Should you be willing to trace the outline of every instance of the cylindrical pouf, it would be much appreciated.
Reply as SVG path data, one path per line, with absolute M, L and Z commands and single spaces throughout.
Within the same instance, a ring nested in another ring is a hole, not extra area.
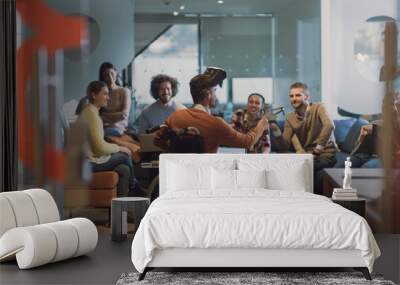
M 6 198 L 9 202 L 14 214 L 16 222 L 17 227 L 33 226 L 39 223 L 38 216 L 36 211 L 35 206 L 32 200 L 28 194 L 24 193 L 24 191 L 15 191 L 11 192 L 5 192 L 1 193 L 2 197 Z
M 41 189 L 28 189 L 30 190 L 6 192 L 0 193 L 0 216 L 2 217 L 0 225 L 0 237 L 8 230 L 15 227 L 33 226 L 33 225 L 59 221 L 59 213 L 55 202 L 51 195 L 48 191 Z
M 136 227 L 138 227 L 142 218 L 145 214 L 150 203 L 150 199 L 142 197 L 121 197 L 112 199 L 111 210 L 111 221 L 112 235 L 111 237 L 113 241 L 124 241 L 127 237 L 127 212 L 133 212 L 135 220 Z
M 95 249 L 98 239 L 98 235 L 96 227 L 90 220 L 83 218 L 74 218 L 74 219 L 26 227 L 15 228 L 8 231 L 0 238 L 0 260 L 6 260 L 8 256 L 16 255 L 17 262 L 20 269 L 26 269 L 42 265 L 47 263 L 54 262 L 85 254 Z
M 71 224 L 66 221 L 62 221 L 58 222 L 43 224 L 43 226 L 51 229 L 56 237 L 57 241 L 57 251 L 54 257 L 50 262 L 55 262 L 73 257 L 78 249 L 78 244 L 79 240 L 77 231 L 71 225 Z
M 57 241 L 54 232 L 50 229 L 41 225 L 34 226 L 14 228 L 6 232 L 0 239 L 0 258 L 5 257 L 16 253 L 17 262 L 20 269 L 26 269 L 42 265 L 51 262 L 55 255 L 57 250 Z
M 41 189 L 29 189 L 22 192 L 29 195 L 33 202 L 39 219 L 39 224 L 55 222 L 60 220 L 59 212 L 56 204 L 52 196 L 48 191 Z
M 98 233 L 94 223 L 89 220 L 85 218 L 74 218 L 64 221 L 69 223 L 77 230 L 78 236 L 78 248 L 74 256 L 74 257 L 82 255 L 94 250 L 96 248 L 98 240 Z
M 6 232 L 11 229 L 17 227 L 14 213 L 10 203 L 8 199 L 0 194 L 0 221 L 1 219 L 0 226 L 0 238 Z

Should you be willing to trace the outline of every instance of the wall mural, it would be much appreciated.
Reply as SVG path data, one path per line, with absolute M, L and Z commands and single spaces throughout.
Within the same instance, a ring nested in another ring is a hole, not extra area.
M 69 14 L 65 10 L 56 8 L 43 0 L 17 0 L 17 10 L 23 26 L 29 31 L 29 35 L 24 37 L 17 50 L 17 85 L 18 147 L 20 180 L 19 188 L 42 187 L 50 191 L 57 201 L 59 209 L 64 209 L 64 186 L 71 180 L 79 184 L 79 179 L 75 180 L 70 178 L 72 172 L 77 175 L 85 175 L 78 156 L 74 158 L 76 164 L 65 167 L 68 159 L 64 152 L 64 138 L 62 132 L 63 126 L 59 117 L 65 97 L 71 94 L 83 97 L 83 92 L 69 92 L 64 96 L 66 81 L 64 70 L 69 61 L 77 61 L 74 54 L 67 51 L 64 59 L 64 49 L 80 49 L 84 45 L 89 43 L 89 30 L 101 31 L 105 23 L 89 15 Z M 399 140 L 400 118 L 398 110 L 400 100 L 399 89 L 399 69 L 397 63 L 398 50 L 397 29 L 395 21 L 391 21 L 379 25 L 379 32 L 374 39 L 379 39 L 379 49 L 371 49 L 376 54 L 384 51 L 384 61 L 379 61 L 379 64 L 372 64 L 367 60 L 375 57 L 367 54 L 370 49 L 363 44 L 356 47 L 354 57 L 358 62 L 361 74 L 369 74 L 376 81 L 385 82 L 386 95 L 383 104 L 383 118 L 386 126 L 383 130 L 383 142 L 393 142 L 385 144 L 382 155 L 384 166 L 389 178 L 386 182 L 384 202 L 386 212 L 382 214 L 387 222 L 388 232 L 400 232 L 400 177 L 399 173 L 400 161 Z M 119 46 L 124 46 L 121 41 L 100 40 L 99 45 L 119 43 Z M 133 41 L 124 52 L 133 56 Z M 125 57 L 118 57 L 121 64 L 131 62 Z M 111 25 L 107 34 L 116 35 L 115 29 Z M 92 53 L 101 53 L 101 50 L 93 46 Z M 97 69 L 98 63 L 92 59 L 91 64 Z M 129 5 L 129 1 L 120 0 L 118 3 Z M 108 5 L 113 5 L 114 2 L 103 0 Z M 360 38 L 370 32 L 360 32 Z M 133 31 L 132 24 L 126 31 Z M 129 21 L 134 22 L 131 14 Z M 104 13 L 108 13 L 108 9 L 103 9 Z M 133 10 L 123 9 L 127 13 Z M 90 29 L 90 20 L 94 28 Z M 386 68 L 374 68 L 382 65 Z M 381 45 L 383 38 L 386 45 Z M 74 195 L 75 203 L 79 200 Z M 120 17 L 127 21 L 128 17 Z M 84 143 L 74 143 L 80 146 Z

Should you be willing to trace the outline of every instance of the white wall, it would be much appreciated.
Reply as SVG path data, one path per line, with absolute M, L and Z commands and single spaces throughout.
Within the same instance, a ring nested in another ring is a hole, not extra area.
M 366 20 L 374 16 L 388 16 L 393 18 L 397 18 L 397 0 L 321 0 L 321 42 L 322 46 L 321 50 L 322 64 L 321 82 L 322 86 L 322 100 L 326 105 L 331 115 L 335 118 L 339 117 L 336 110 L 338 106 L 352 112 L 366 114 L 381 113 L 381 101 L 383 96 L 384 88 L 383 83 L 370 81 L 362 76 L 356 69 L 353 57 L 353 52 L 354 36 L 357 30 L 361 28 Z

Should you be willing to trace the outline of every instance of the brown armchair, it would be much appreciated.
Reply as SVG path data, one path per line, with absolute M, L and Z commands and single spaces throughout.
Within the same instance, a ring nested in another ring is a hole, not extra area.
M 88 202 L 90 206 L 98 208 L 110 208 L 112 199 L 117 197 L 117 186 L 119 179 L 118 174 L 113 171 L 105 171 L 103 172 L 96 172 L 92 174 L 92 178 L 88 188 L 89 188 L 89 200 Z
M 64 129 L 66 145 L 65 151 L 66 155 L 65 168 L 66 169 L 64 201 L 64 207 L 72 216 L 72 210 L 76 209 L 93 208 L 107 208 L 110 217 L 111 202 L 113 198 L 117 197 L 117 186 L 119 179 L 118 173 L 113 171 L 93 172 L 89 183 L 85 182 L 83 177 L 85 172 L 84 166 L 85 154 L 84 150 L 87 145 L 86 136 L 86 128 L 83 124 L 73 123 L 69 128 L 65 127 Z
M 117 186 L 119 179 L 119 177 L 117 173 L 113 171 L 107 171 L 103 172 L 96 172 L 92 174 L 91 180 L 88 185 L 75 183 L 66 187 L 64 198 L 64 208 L 69 210 L 69 216 L 72 216 L 72 210 L 75 210 L 89 208 L 104 208 L 108 209 L 108 223 L 110 223 L 111 203 L 112 199 L 117 197 Z

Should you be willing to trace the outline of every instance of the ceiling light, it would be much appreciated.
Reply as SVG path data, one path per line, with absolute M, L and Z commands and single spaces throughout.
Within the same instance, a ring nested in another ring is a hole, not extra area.
M 186 9 L 185 8 L 185 6 L 184 5 L 180 5 L 179 9 L 182 10 Z
M 178 16 L 179 15 L 178 11 L 174 11 L 173 14 L 174 16 Z
M 259 13 L 255 14 L 255 16 L 260 17 L 272 17 L 272 15 L 271 14 L 263 13 Z
M 222 0 L 218 0 L 217 3 L 219 4 L 223 4 L 225 2 Z

